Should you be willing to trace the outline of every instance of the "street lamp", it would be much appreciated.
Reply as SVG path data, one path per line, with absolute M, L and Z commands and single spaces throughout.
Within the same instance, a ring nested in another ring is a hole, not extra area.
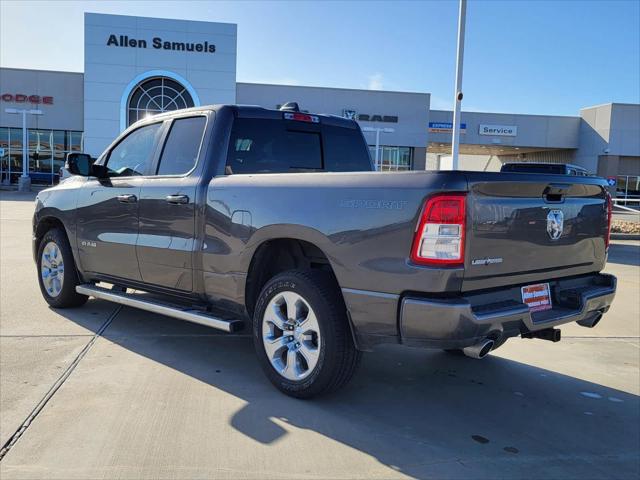
M 44 113 L 40 110 L 34 109 L 22 109 L 8 108 L 4 111 L 9 114 L 22 114 L 22 145 L 23 149 L 22 162 L 23 171 L 21 177 L 19 178 L 18 189 L 20 191 L 30 191 L 31 187 L 31 183 L 28 171 L 29 160 L 28 153 L 28 145 L 27 124 L 26 120 L 27 114 L 32 115 L 41 115 Z
M 364 132 L 376 132 L 375 155 L 375 165 L 378 170 L 380 166 L 379 163 L 379 157 L 380 137 L 380 133 L 393 133 L 396 131 L 392 128 L 384 128 L 376 127 L 378 128 L 368 127 L 363 127 L 362 130 Z
M 459 149 L 460 127 L 461 103 L 463 98 L 462 87 L 463 65 L 466 14 L 467 0 L 460 0 L 459 7 L 458 30 L 456 64 L 455 92 L 453 116 L 452 135 L 452 170 L 458 170 L 459 166 Z

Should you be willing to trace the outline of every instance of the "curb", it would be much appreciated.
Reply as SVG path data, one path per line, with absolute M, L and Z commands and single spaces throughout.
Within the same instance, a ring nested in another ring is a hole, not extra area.
M 629 234 L 625 233 L 611 233 L 610 236 L 611 240 L 640 240 L 640 234 L 632 233 Z

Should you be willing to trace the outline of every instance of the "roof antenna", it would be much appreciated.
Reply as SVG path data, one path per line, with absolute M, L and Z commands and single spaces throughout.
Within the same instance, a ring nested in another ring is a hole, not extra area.
M 286 102 L 281 106 L 279 110 L 282 111 L 300 112 L 300 110 L 299 106 L 297 102 Z

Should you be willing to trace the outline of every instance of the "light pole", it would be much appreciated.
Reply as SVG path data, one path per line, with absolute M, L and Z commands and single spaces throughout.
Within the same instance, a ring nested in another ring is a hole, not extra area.
M 452 169 L 457 170 L 459 166 L 459 159 L 458 161 L 459 149 L 461 102 L 463 97 L 462 88 L 463 61 L 464 51 L 464 44 L 467 0 L 460 0 L 458 26 L 457 53 L 456 70 L 455 93 L 452 132 Z
M 375 165 L 377 170 L 379 167 L 379 157 L 380 137 L 380 133 L 393 133 L 396 131 L 392 128 L 384 128 L 376 127 L 378 128 L 368 127 L 363 127 L 362 130 L 364 132 L 376 132 L 375 149 Z
M 18 188 L 19 191 L 30 191 L 31 187 L 31 183 L 29 175 L 28 139 L 27 130 L 27 121 L 26 123 L 27 114 L 32 115 L 41 115 L 44 113 L 40 110 L 32 109 L 22 109 L 8 108 L 4 111 L 9 114 L 22 114 L 22 148 L 23 152 L 22 159 L 22 174 L 19 179 Z

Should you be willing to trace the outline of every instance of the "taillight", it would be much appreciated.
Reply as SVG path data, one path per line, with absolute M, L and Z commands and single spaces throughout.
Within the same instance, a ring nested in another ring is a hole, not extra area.
M 466 195 L 462 193 L 457 194 L 444 194 L 431 197 L 426 202 L 415 233 L 411 254 L 411 260 L 415 263 L 425 265 L 462 265 L 464 261 L 465 222 L 466 216 L 465 201 Z
M 300 121 L 310 123 L 319 123 L 319 117 L 315 115 L 311 115 L 303 113 L 295 112 L 285 112 L 283 115 L 284 119 L 289 120 Z
M 607 204 L 607 231 L 605 239 L 605 247 L 608 248 L 610 243 L 611 228 L 612 218 L 612 213 L 613 203 L 611 194 L 608 192 L 606 192 Z

